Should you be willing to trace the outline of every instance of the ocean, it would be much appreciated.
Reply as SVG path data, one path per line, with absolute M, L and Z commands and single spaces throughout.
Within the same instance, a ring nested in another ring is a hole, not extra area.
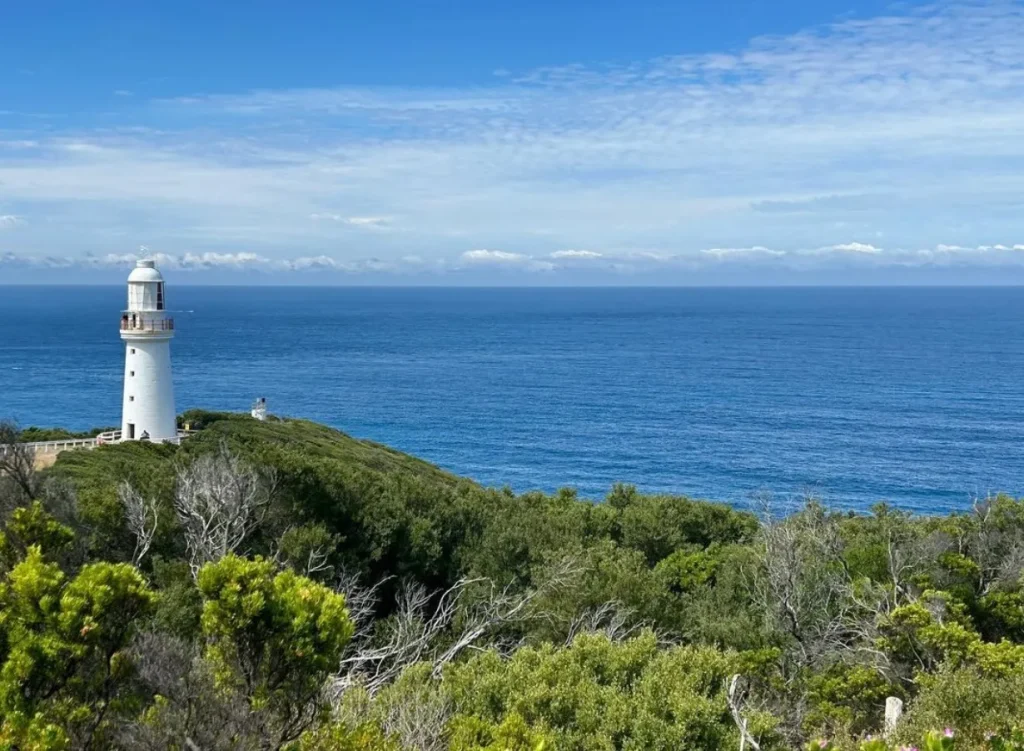
M 1024 494 L 1024 313 L 1020 290 L 1009 288 L 509 289 L 419 288 L 179 287 L 171 278 L 167 297 L 178 328 L 172 349 L 177 409 L 247 410 L 256 397 L 265 396 L 272 414 L 308 418 L 401 449 L 490 486 L 510 486 L 513 490 L 575 488 L 584 497 L 600 499 L 614 482 L 744 505 L 765 491 L 787 500 L 811 492 L 835 507 L 862 510 L 881 499 L 921 513 L 969 508 L 972 498 L 996 491 Z M 124 350 L 117 334 L 125 287 L 0 287 L 0 417 L 13 417 L 23 424 L 83 429 L 119 423 Z

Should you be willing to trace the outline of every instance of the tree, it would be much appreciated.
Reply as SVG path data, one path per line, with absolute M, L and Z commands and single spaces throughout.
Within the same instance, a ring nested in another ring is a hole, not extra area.
M 1018 587 L 1024 574 L 1024 502 L 1002 495 L 998 495 L 974 502 L 971 514 L 963 525 L 966 533 L 958 537 L 958 552 L 968 552 L 976 573 L 978 596 L 985 596 L 993 592 Z
M 726 701 L 727 680 L 736 666 L 736 656 L 708 647 L 659 647 L 657 637 L 649 631 L 623 642 L 614 642 L 598 634 L 580 635 L 567 649 L 549 645 L 519 648 L 507 661 L 493 650 L 446 669 L 443 684 L 453 703 L 452 731 L 456 738 L 473 740 L 467 748 L 489 747 L 512 722 L 550 739 L 551 747 L 566 751 L 614 748 L 674 751 L 680 748 L 736 748 L 739 738 Z M 752 735 L 759 738 L 763 749 L 772 748 L 771 719 L 756 713 L 747 724 Z
M 333 573 L 334 567 L 330 562 L 334 555 L 338 542 L 337 536 L 329 533 L 323 524 L 307 525 L 289 526 L 279 538 L 275 558 L 302 575 L 320 580 L 327 578 Z
M 778 658 L 762 668 L 764 673 L 752 688 L 753 706 L 768 706 L 782 721 L 782 727 L 793 747 L 802 746 L 808 709 L 805 699 L 807 679 L 852 653 L 855 635 L 850 625 L 857 619 L 856 606 L 851 596 L 850 576 L 843 554 L 845 544 L 838 520 L 813 500 L 801 511 L 781 519 L 766 518 L 754 543 L 754 567 L 751 573 L 751 597 L 761 612 L 768 632 L 779 646 Z M 742 727 L 738 703 L 734 708 L 738 724 Z
M 694 501 L 685 497 L 665 495 L 643 495 L 626 486 L 615 486 L 607 501 L 618 511 L 616 520 L 617 534 L 623 546 L 637 550 L 644 554 L 651 566 L 688 544 L 704 548 L 714 543 L 731 543 L 750 539 L 757 530 L 757 519 L 751 514 L 737 511 L 728 505 Z
M 298 737 L 315 720 L 322 718 L 324 681 L 337 667 L 354 629 L 347 612 L 344 597 L 315 582 L 288 570 L 275 573 L 272 562 L 259 558 L 249 560 L 228 554 L 221 561 L 206 564 L 198 573 L 198 586 L 203 599 L 202 632 L 206 640 L 205 657 L 212 663 L 219 685 L 241 691 L 255 710 L 267 710 L 273 719 L 269 732 L 275 748 Z
M 133 644 L 131 650 L 148 704 L 138 717 L 125 721 L 115 732 L 115 744 L 126 751 L 167 751 L 182 749 L 230 749 L 234 751 L 259 751 L 265 739 L 261 734 L 264 724 L 263 712 L 255 711 L 243 694 L 217 687 L 212 664 L 203 659 L 198 645 L 163 633 L 151 632 L 140 634 Z
M 373 725 L 363 725 L 351 727 L 341 723 L 332 723 L 304 733 L 295 747 L 295 751 L 401 751 L 410 747 L 400 745 L 386 736 L 380 729 Z
M 261 472 L 232 453 L 224 442 L 216 453 L 204 455 L 177 470 L 174 507 L 183 530 L 194 576 L 205 563 L 217 561 L 230 553 L 236 552 L 244 541 L 260 524 L 272 497 L 276 476 L 272 468 Z
M 0 537 L 0 562 L 9 569 L 13 569 L 17 564 L 23 560 L 32 546 L 38 547 L 44 555 L 52 561 L 65 552 L 74 543 L 75 535 L 71 529 L 58 521 L 45 511 L 40 500 L 14 509 L 4 525 L 3 533 Z
M 0 738 L 15 747 L 43 733 L 56 743 L 61 738 L 79 748 L 102 747 L 108 716 L 122 698 L 130 671 L 125 649 L 141 618 L 153 609 L 154 595 L 135 569 L 125 564 L 90 563 L 70 582 L 56 564 L 45 562 L 38 546 L 29 547 L 26 558 L 11 571 L 0 586 L 0 627 L 3 649 L 0 671 L 0 712 L 4 716 Z
M 581 572 L 570 559 L 561 563 L 539 586 L 520 591 L 510 584 L 502 588 L 484 578 L 463 578 L 441 593 L 431 593 L 421 585 L 407 582 L 398 593 L 396 611 L 376 629 L 370 621 L 379 585 L 368 589 L 361 588 L 352 579 L 343 584 L 352 604 L 357 631 L 333 678 L 331 689 L 336 700 L 352 687 L 359 686 L 374 694 L 395 681 L 407 667 L 420 663 L 428 666 L 434 677 L 439 677 L 444 669 L 467 650 L 510 645 L 501 641 L 501 630 L 535 619 L 546 619 L 551 614 L 537 611 L 534 606 L 542 596 L 559 590 Z
M 35 450 L 22 440 L 21 432 L 16 423 L 3 419 L 0 423 L 0 480 L 4 477 L 18 490 L 14 500 L 28 501 L 35 498 L 38 490 L 38 475 L 35 470 Z
M 118 496 L 124 508 L 125 520 L 130 530 L 135 537 L 136 543 L 132 556 L 132 564 L 138 566 L 149 551 L 158 528 L 159 522 L 158 503 L 154 497 L 145 497 L 127 481 L 122 481 L 118 487 Z
M 1024 671 L 1018 671 L 1002 676 L 987 675 L 973 666 L 957 668 L 948 665 L 933 673 L 921 676 L 921 693 L 910 705 L 908 713 L 897 729 L 898 740 L 909 744 L 931 729 L 943 727 L 955 727 L 958 737 L 958 748 L 980 748 L 990 748 L 984 741 L 991 733 L 1006 733 L 1019 724 L 1024 716 Z
M 772 629 L 786 637 L 788 647 L 801 667 L 815 664 L 833 650 L 845 633 L 845 616 L 852 605 L 846 598 L 848 578 L 842 556 L 843 541 L 837 524 L 820 505 L 811 503 L 799 513 L 777 521 L 769 519 L 763 526 L 755 545 L 758 566 L 754 573 L 754 596 Z

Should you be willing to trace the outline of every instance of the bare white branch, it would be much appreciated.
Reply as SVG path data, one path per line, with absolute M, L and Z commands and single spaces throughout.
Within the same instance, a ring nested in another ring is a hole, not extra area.
M 188 465 L 178 468 L 174 502 L 175 510 L 184 532 L 192 570 L 194 577 L 203 564 L 220 559 L 224 556 L 239 549 L 243 542 L 261 524 L 272 497 L 276 478 L 272 471 L 262 473 L 233 454 L 223 443 L 216 453 L 204 455 Z
M 336 589 L 345 596 L 345 603 L 350 619 L 355 626 L 355 630 L 353 639 L 357 641 L 368 639 L 373 630 L 374 618 L 380 599 L 380 589 L 394 577 L 385 577 L 371 586 L 362 585 L 359 574 L 347 572 L 343 569 L 338 578 Z
M 756 740 L 748 731 L 746 718 L 743 717 L 741 709 L 742 698 L 739 689 L 739 684 L 741 676 L 737 674 L 731 677 L 726 696 L 731 715 L 740 733 L 740 751 L 746 751 L 747 746 L 753 751 L 760 751 L 760 747 Z
M 1024 571 L 1024 534 L 1013 516 L 1008 517 L 1008 508 L 1000 502 L 1000 498 L 991 496 L 984 499 L 976 499 L 973 504 L 970 532 L 965 540 L 960 540 L 960 548 L 969 547 L 971 556 L 979 565 L 978 587 L 980 594 L 984 595 L 1003 586 L 1016 584 Z
M 331 570 L 333 567 L 328 563 L 330 555 L 330 551 L 323 546 L 318 546 L 309 551 L 304 565 L 302 571 L 303 575 L 309 577 L 315 574 Z
M 799 663 L 803 665 L 815 664 L 823 655 L 831 653 L 843 640 L 848 614 L 852 604 L 845 595 L 848 591 L 849 577 L 842 554 L 842 542 L 837 525 L 820 506 L 810 505 L 803 511 L 777 521 L 765 519 L 755 550 L 758 565 L 754 578 L 754 596 L 772 627 L 788 635 Z
M 407 583 L 398 591 L 396 612 L 376 631 L 368 627 L 369 619 L 364 616 L 376 606 L 376 599 L 371 597 L 380 584 L 370 590 L 360 590 L 353 581 L 348 582 L 347 602 L 356 622 L 357 631 L 332 683 L 331 693 L 337 699 L 353 686 L 361 685 L 372 695 L 393 681 L 410 664 L 425 662 L 432 666 L 432 675 L 437 678 L 446 666 L 467 650 L 480 648 L 482 644 L 495 648 L 510 647 L 496 633 L 504 626 L 543 616 L 531 606 L 539 596 L 568 582 L 577 572 L 573 564 L 566 562 L 542 585 L 525 592 L 516 592 L 510 584 L 501 589 L 485 578 L 463 578 L 441 594 L 432 594 L 419 584 Z
M 133 565 L 138 566 L 150 549 L 159 524 L 158 505 L 155 498 L 146 498 L 127 481 L 123 481 L 118 487 L 118 497 L 124 508 L 126 523 L 136 539 L 136 543 L 132 558 Z
M 334 566 L 330 564 L 331 549 L 325 545 L 318 545 L 306 551 L 304 557 L 296 559 L 282 551 L 280 547 L 280 540 L 273 547 L 275 548 L 272 557 L 275 564 L 279 567 L 288 566 L 304 576 L 314 578 L 316 574 L 322 574 L 328 576 L 333 572 Z M 295 530 L 295 527 L 289 527 L 282 537 Z
M 569 646 L 581 633 L 600 633 L 613 642 L 622 642 L 649 625 L 634 618 L 635 611 L 617 601 L 610 601 L 580 613 L 570 621 L 564 646 Z
M 397 739 L 401 748 L 413 751 L 445 751 L 448 747 L 448 723 L 453 712 L 452 704 L 445 695 L 426 686 L 410 700 L 390 702 L 382 724 L 386 735 Z

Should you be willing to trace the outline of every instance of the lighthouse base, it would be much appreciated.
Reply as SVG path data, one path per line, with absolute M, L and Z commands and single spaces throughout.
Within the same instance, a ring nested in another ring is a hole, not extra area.
M 121 431 L 120 440 L 176 441 L 178 437 L 171 370 L 169 338 L 155 339 L 131 338 L 124 337 L 126 346 L 124 387 Z

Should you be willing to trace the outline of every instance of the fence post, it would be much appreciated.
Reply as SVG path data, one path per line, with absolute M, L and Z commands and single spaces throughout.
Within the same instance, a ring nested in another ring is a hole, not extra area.
M 897 697 L 890 697 L 886 699 L 885 709 L 884 730 L 884 735 L 888 740 L 892 736 L 901 717 L 903 709 L 903 701 Z

